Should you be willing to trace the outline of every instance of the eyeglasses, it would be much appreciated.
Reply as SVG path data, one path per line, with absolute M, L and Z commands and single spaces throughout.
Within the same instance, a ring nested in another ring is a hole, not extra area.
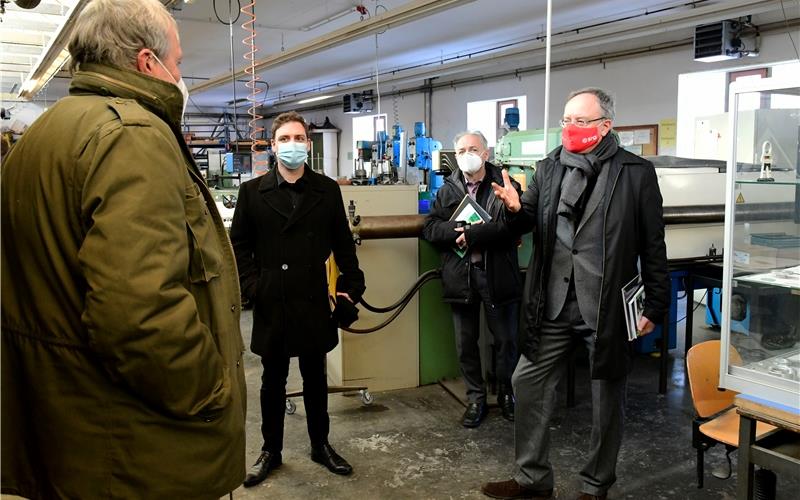
M 583 119 L 570 119 L 572 120 L 565 119 L 561 119 L 559 122 L 562 128 L 570 124 L 573 124 L 579 127 L 586 127 L 593 122 L 607 119 L 607 117 L 600 117 L 598 118 L 589 120 Z

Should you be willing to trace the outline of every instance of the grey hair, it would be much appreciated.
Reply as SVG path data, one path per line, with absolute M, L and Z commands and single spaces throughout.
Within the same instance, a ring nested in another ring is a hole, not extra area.
M 581 94 L 593 94 L 597 99 L 605 117 L 613 121 L 615 117 L 615 101 L 614 96 L 602 89 L 594 87 L 587 87 L 582 89 L 571 92 L 568 96 L 566 102 L 570 101 L 574 97 Z
M 170 52 L 169 30 L 177 24 L 165 7 L 157 0 L 92 0 L 78 16 L 68 48 L 71 56 L 70 71 L 75 71 L 83 63 L 96 63 L 125 68 L 135 66 L 138 52 L 144 48 L 149 48 L 161 59 Z
M 457 145 L 460 139 L 466 136 L 471 136 L 469 135 L 477 136 L 480 140 L 484 150 L 488 150 L 488 142 L 484 135 L 478 130 L 468 130 L 459 133 L 455 136 L 453 140 L 454 148 L 457 148 Z

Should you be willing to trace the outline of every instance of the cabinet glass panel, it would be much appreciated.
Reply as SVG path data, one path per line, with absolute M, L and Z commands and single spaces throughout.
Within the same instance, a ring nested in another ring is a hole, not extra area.
M 798 150 L 800 143 L 800 81 L 764 79 L 754 82 L 738 82 L 731 85 L 729 108 L 732 143 L 729 162 L 725 230 L 725 263 L 723 289 L 722 334 L 722 386 L 795 407 L 800 407 L 800 237 L 800 178 L 798 174 Z

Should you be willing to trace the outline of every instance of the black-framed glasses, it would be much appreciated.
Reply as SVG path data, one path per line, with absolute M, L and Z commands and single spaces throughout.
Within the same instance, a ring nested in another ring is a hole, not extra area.
M 594 122 L 604 120 L 608 118 L 601 115 L 601 117 L 594 119 L 589 120 L 581 119 L 574 119 L 568 120 L 562 118 L 559 122 L 562 128 L 570 124 L 573 124 L 579 127 L 586 127 L 590 124 Z

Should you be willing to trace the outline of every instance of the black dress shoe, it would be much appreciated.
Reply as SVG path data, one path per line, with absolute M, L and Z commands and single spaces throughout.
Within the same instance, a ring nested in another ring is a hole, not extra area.
M 515 405 L 515 399 L 512 392 L 508 392 L 506 393 L 502 393 L 498 395 L 498 404 L 501 410 L 503 418 L 509 421 L 514 421 Z
M 275 469 L 282 464 L 282 458 L 280 453 L 276 454 L 265 451 L 262 451 L 254 465 L 249 470 L 243 482 L 243 487 L 251 487 L 257 485 L 265 479 L 270 471 Z
M 341 475 L 348 475 L 352 473 L 352 466 L 333 449 L 331 445 L 327 443 L 319 447 L 312 447 L 311 457 L 313 461 L 324 465 L 327 469 L 333 473 Z
M 485 402 L 473 402 L 468 404 L 466 409 L 462 417 L 462 426 L 469 428 L 474 428 L 479 426 L 482 421 L 488 415 L 488 408 Z
M 538 490 L 528 487 L 522 486 L 513 479 L 505 481 L 485 483 L 481 488 L 483 494 L 492 498 L 500 499 L 504 500 L 519 499 L 548 500 L 552 498 L 553 493 L 553 489 L 543 490 Z

